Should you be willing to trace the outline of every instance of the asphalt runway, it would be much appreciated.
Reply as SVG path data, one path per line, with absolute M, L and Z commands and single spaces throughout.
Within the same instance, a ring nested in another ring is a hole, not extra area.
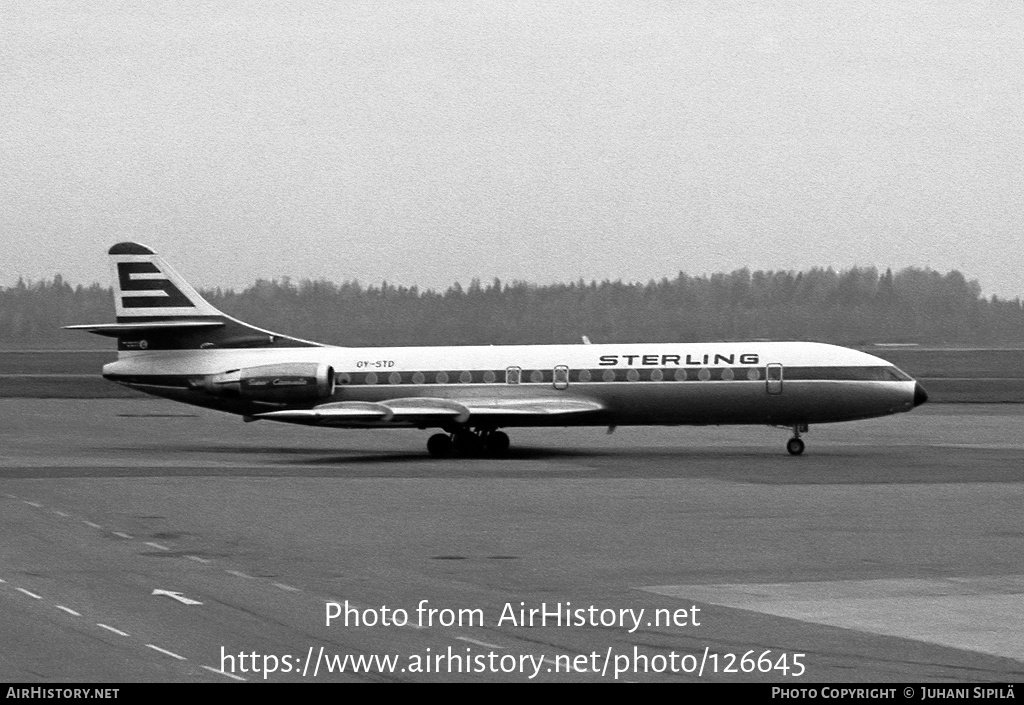
M 509 458 L 432 460 L 425 452 L 426 431 L 337 431 L 258 423 L 154 399 L 82 400 L 1 399 L 0 404 L 0 680 L 17 682 L 258 681 L 276 664 L 266 681 L 772 681 L 797 686 L 811 682 L 894 681 L 1015 682 L 1024 676 L 1024 408 L 1017 405 L 928 405 L 901 416 L 810 429 L 803 457 L 785 454 L 786 430 L 762 428 L 654 428 L 515 430 Z M 571 616 L 571 624 L 521 624 L 519 611 L 543 608 Z M 348 600 L 352 624 L 325 624 L 327 603 Z M 394 664 L 342 662 L 345 657 L 394 657 Z

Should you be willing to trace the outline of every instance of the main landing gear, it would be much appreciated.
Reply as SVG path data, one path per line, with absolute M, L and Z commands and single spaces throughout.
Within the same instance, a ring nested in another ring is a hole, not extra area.
M 805 448 L 805 444 L 800 437 L 800 432 L 807 432 L 808 428 L 807 424 L 793 424 L 794 437 L 787 442 L 787 451 L 792 455 L 797 456 L 802 454 Z
M 481 455 L 501 456 L 507 451 L 510 445 L 510 439 L 506 433 L 497 430 L 487 431 L 463 429 L 449 434 L 443 433 L 434 434 L 428 439 L 427 448 L 431 456 L 440 458 L 447 457 L 455 453 L 468 456 Z

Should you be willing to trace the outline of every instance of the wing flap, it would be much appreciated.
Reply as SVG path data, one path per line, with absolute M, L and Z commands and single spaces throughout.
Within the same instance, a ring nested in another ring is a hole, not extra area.
M 585 413 L 599 411 L 605 408 L 599 402 L 583 399 L 534 398 L 530 399 L 489 399 L 469 401 L 465 402 L 472 417 L 479 417 L 503 415 L 526 416 L 532 415 L 541 416 L 563 415 Z
M 305 422 L 360 422 L 388 420 L 391 410 L 380 404 L 369 402 L 339 402 L 321 405 L 310 409 L 294 409 L 273 411 L 255 414 L 254 418 L 288 421 Z

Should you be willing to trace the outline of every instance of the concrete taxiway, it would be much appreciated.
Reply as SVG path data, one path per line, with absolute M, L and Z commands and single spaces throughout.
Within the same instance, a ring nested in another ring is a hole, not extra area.
M 786 430 L 758 428 L 621 428 L 611 437 L 601 429 L 516 430 L 508 459 L 431 459 L 423 448 L 428 433 L 411 431 L 336 431 L 257 423 L 156 400 L 2 400 L 0 463 L 0 681 L 264 681 L 262 669 L 278 666 L 265 680 L 770 681 L 785 683 L 872 681 L 1012 682 L 1024 678 L 1024 483 L 1024 409 L 1015 405 L 930 405 L 897 417 L 810 429 L 803 457 L 785 454 Z M 407 625 L 325 625 L 325 602 L 347 602 L 365 619 L 406 610 Z M 338 673 L 333 656 L 396 657 L 395 665 Z M 519 618 L 541 608 L 570 613 L 570 624 L 522 625 Z

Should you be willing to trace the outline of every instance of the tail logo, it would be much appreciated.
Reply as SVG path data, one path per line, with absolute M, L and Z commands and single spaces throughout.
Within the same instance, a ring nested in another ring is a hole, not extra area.
M 117 262 L 118 279 L 122 304 L 125 309 L 150 308 L 195 308 L 195 304 L 186 297 L 152 262 Z M 136 292 L 135 295 L 126 295 L 122 292 Z

